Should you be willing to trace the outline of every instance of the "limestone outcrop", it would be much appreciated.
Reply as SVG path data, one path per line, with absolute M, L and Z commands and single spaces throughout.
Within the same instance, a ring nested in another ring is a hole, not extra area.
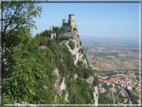
M 98 88 L 99 87 L 95 86 L 94 89 L 95 90 L 93 94 L 94 94 L 94 104 L 97 105 L 98 105 L 98 95 L 99 97 Z
M 96 85 L 94 88 L 94 94 L 93 92 L 94 96 L 94 104 L 97 105 L 98 105 L 98 87 Z M 94 80 L 93 76 L 91 76 L 85 81 L 88 82 L 90 85 L 91 88 L 91 84 L 92 85 Z
M 66 90 L 65 78 L 64 76 L 61 84 L 60 86 L 59 83 L 61 78 L 59 74 L 59 72 L 57 68 L 55 68 L 53 72 L 54 75 L 57 75 L 57 79 L 55 80 L 54 89 L 56 92 L 57 93 L 55 97 L 55 101 L 56 103 L 57 95 L 58 93 L 61 97 L 62 95 L 62 91 L 65 90 Z M 69 94 L 67 90 L 67 93 L 65 95 L 65 101 L 68 102 L 69 101 L 68 96 Z
M 68 40 L 70 41 L 65 41 L 65 44 L 68 48 L 71 53 L 74 57 L 74 64 L 76 65 L 78 61 L 82 61 L 83 62 L 83 66 L 84 64 L 87 68 L 88 66 L 87 61 L 84 57 L 83 59 L 84 54 L 80 52 L 80 50 L 82 47 L 83 46 L 79 43 L 82 42 L 80 40 L 78 31 L 73 31 L 75 32 L 68 32 L 61 35 L 72 37 L 72 38 Z M 71 49 L 71 46 L 70 48 L 69 43 L 71 40 L 74 44 L 74 49 Z
M 88 67 L 87 60 L 87 59 L 83 57 L 85 55 L 79 51 L 81 50 L 79 49 L 82 49 L 82 47 L 80 43 L 81 42 L 80 39 L 78 31 L 74 31 L 76 32 L 68 32 L 61 35 L 66 36 L 70 37 L 71 38 L 67 41 L 65 41 L 65 44 L 68 48 L 72 55 L 73 57 L 74 55 L 74 63 L 76 66 L 78 61 L 82 61 L 84 63 L 82 64 L 86 66 L 86 69 Z M 94 88 L 94 94 L 93 92 L 94 98 L 94 104 L 97 105 L 98 105 L 98 88 L 96 85 Z M 91 76 L 87 79 L 86 78 L 86 83 L 87 81 L 90 85 L 90 88 L 93 83 L 94 79 L 94 78 L 95 77 Z M 71 49 L 71 46 L 70 48 L 69 43 L 71 40 L 74 44 L 74 49 Z M 76 80 L 78 76 L 76 73 L 74 76 L 75 81 Z M 63 83 L 61 86 L 62 87 L 64 87 Z M 66 88 L 62 88 L 61 90 L 65 89 Z M 67 95 L 66 93 L 66 97 L 67 97 L 68 93 Z M 65 97 L 66 101 L 67 101 L 67 98 L 66 99 Z M 63 82 L 64 84 L 64 81 Z

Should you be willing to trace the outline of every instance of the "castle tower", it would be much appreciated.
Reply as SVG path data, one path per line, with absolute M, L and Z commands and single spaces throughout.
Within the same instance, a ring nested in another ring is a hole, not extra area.
M 71 25 L 69 26 L 74 26 L 75 24 L 74 16 L 76 15 L 73 14 L 69 14 L 69 18 L 68 23 Z
M 62 23 L 66 23 L 66 18 L 65 20 L 64 18 Z
M 52 31 L 54 26 L 52 25 L 50 30 Z
M 66 22 L 66 19 L 63 19 L 62 24 L 62 26 L 64 26 Z

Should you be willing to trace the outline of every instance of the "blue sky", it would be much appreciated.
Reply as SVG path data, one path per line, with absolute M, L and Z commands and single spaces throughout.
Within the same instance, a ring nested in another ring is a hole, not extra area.
M 41 18 L 38 17 L 33 19 L 36 22 L 37 30 L 35 29 L 32 30 L 32 36 L 34 36 L 38 33 L 50 28 L 51 25 L 58 26 L 62 26 L 62 19 L 64 18 L 68 20 L 69 14 L 71 13 L 75 14 L 75 22 L 78 26 L 78 30 L 81 38 L 86 37 L 108 38 L 125 38 L 138 39 L 139 35 L 139 3 L 41 3 L 38 5 L 42 6 L 43 11 L 41 15 Z

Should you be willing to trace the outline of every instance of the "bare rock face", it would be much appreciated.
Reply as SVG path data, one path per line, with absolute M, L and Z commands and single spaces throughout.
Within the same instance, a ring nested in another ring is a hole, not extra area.
M 84 58 L 84 54 L 81 53 L 80 50 L 82 47 L 80 44 L 80 39 L 78 35 L 79 33 L 78 32 L 74 32 L 74 33 L 69 32 L 62 35 L 67 36 L 71 37 L 71 36 L 74 38 L 70 39 L 68 40 L 70 41 L 65 41 L 65 44 L 68 48 L 72 55 L 73 57 L 74 55 L 74 65 L 76 65 L 78 61 L 82 61 L 84 63 L 82 64 L 86 66 L 87 69 L 88 67 L 87 60 L 88 59 Z M 94 98 L 94 104 L 97 105 L 98 105 L 98 88 L 96 85 L 94 88 L 94 94 L 93 92 Z M 93 83 L 94 79 L 94 78 L 95 77 L 91 76 L 85 81 L 88 82 L 90 84 L 90 88 Z M 69 43 L 71 40 L 74 44 L 74 49 L 71 49 L 69 45 Z M 65 89 L 64 80 L 62 84 L 60 87 L 63 87 L 59 90 L 61 90 Z M 65 101 L 67 102 L 70 100 L 67 100 L 68 94 L 67 92 L 65 95 Z M 74 76 L 74 80 L 76 80 L 78 76 L 76 73 Z
M 96 85 L 94 88 L 94 94 L 93 92 L 94 98 L 94 104 L 97 105 L 98 105 L 98 87 Z M 95 77 L 91 76 L 85 81 L 88 82 L 90 84 L 90 88 L 92 84 L 93 84 L 94 78 Z
M 74 64 L 76 65 L 78 61 L 82 61 L 83 62 L 83 66 L 84 64 L 87 68 L 88 67 L 87 60 L 84 58 L 83 57 L 84 55 L 78 51 L 83 47 L 80 45 L 80 39 L 78 35 L 77 37 L 78 33 L 79 32 L 73 32 L 75 33 L 69 32 L 67 34 L 70 35 L 74 36 L 73 37 L 73 39 L 71 39 L 68 41 L 66 41 L 65 45 L 66 45 L 73 56 L 75 56 L 74 60 Z M 71 49 L 69 45 L 70 40 L 71 41 L 74 43 L 75 47 L 74 49 Z M 66 34 L 62 34 L 65 35 L 66 35 Z
M 46 46 L 40 46 L 38 47 L 42 49 L 47 48 Z
M 55 102 L 56 102 L 57 96 L 58 93 L 62 98 L 62 91 L 65 90 L 66 90 L 65 78 L 64 76 L 61 84 L 60 86 L 59 83 L 61 78 L 59 74 L 59 72 L 57 68 L 56 67 L 53 71 L 53 74 L 56 75 L 57 75 L 57 79 L 55 80 L 54 89 L 54 90 L 56 94 L 55 98 Z M 65 95 L 65 101 L 68 102 L 69 101 L 68 96 L 69 94 L 67 90 L 67 93 Z
M 93 94 L 94 94 L 94 100 L 95 100 L 94 104 L 97 105 L 98 105 L 98 95 L 99 97 L 98 92 L 98 87 L 96 86 L 95 85 L 94 90 L 95 90 Z
M 62 93 L 62 90 L 66 90 L 65 78 L 64 76 L 62 83 L 61 83 L 59 92 L 60 94 L 59 93 L 60 97 Z
M 55 79 L 54 90 L 56 94 L 55 98 L 55 102 L 56 102 L 57 94 L 59 93 L 60 89 L 59 85 L 60 79 L 60 77 L 58 72 L 59 72 L 57 68 L 56 67 L 53 71 L 53 75 L 57 75 L 57 79 L 56 80 Z
M 54 89 L 57 94 L 60 89 L 59 88 L 60 77 L 58 71 L 58 69 L 56 67 L 53 71 L 53 74 L 56 75 L 57 75 L 57 79 L 55 80 Z
M 90 86 L 92 85 L 94 80 L 93 76 L 91 76 L 85 81 L 87 82 L 91 85 Z
M 56 74 L 59 79 L 59 75 L 58 70 L 56 67 L 53 72 L 53 74 Z
M 76 73 L 74 76 L 75 81 L 77 79 L 78 75 Z
M 65 101 L 68 102 L 70 101 L 68 98 L 69 95 L 68 90 L 65 96 Z

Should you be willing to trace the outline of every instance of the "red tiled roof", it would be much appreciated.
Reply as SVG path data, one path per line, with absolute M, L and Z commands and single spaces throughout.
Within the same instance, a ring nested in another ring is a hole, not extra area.
M 99 87 L 99 90 L 103 90 L 104 88 L 105 87 L 101 87 L 100 89 Z
M 125 94 L 122 90 L 121 94 Z
M 124 101 L 128 101 L 128 99 L 126 98 L 124 98 Z
M 137 101 L 140 101 L 140 99 L 137 99 Z

